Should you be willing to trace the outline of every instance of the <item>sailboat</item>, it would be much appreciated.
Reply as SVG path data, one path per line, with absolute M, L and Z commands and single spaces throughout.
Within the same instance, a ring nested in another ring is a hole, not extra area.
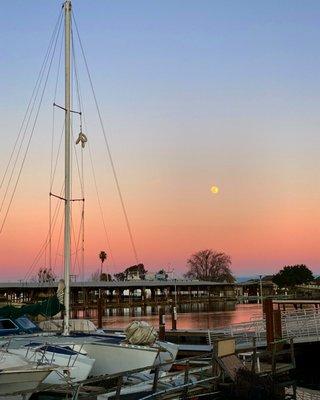
M 30 393 L 37 389 L 40 384 L 44 381 L 53 370 L 52 365 L 39 365 L 38 363 L 29 361 L 22 356 L 15 354 L 8 350 L 0 350 L 0 398 L 4 398 L 7 399 L 9 395 Z
M 46 334 L 20 335 L 13 338 L 10 343 L 11 348 L 21 352 L 26 346 L 30 346 L 30 342 L 35 341 L 41 346 L 50 344 L 51 345 L 64 347 L 72 345 L 74 350 L 76 345 L 79 352 L 84 357 L 88 357 L 87 364 L 92 366 L 91 360 L 95 360 L 90 374 L 94 376 L 107 374 L 118 373 L 130 370 L 149 367 L 153 366 L 161 353 L 165 352 L 165 344 L 149 346 L 150 345 L 133 345 L 126 342 L 121 338 L 112 338 L 107 335 L 86 334 L 82 335 L 73 335 L 70 331 L 70 276 L 71 254 L 71 137 L 71 22 L 71 13 L 72 7 L 71 0 L 65 0 L 64 5 L 65 46 L 65 103 L 63 109 L 65 113 L 64 127 L 65 131 L 65 164 L 64 195 L 63 199 L 64 203 L 64 283 L 65 281 L 64 302 L 63 335 Z

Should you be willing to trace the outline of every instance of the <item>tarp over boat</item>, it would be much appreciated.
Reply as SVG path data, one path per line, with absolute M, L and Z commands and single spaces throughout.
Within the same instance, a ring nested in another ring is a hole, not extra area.
M 15 319 L 20 317 L 24 315 L 35 316 L 41 315 L 45 317 L 52 317 L 57 314 L 64 309 L 63 300 L 64 291 L 65 285 L 63 280 L 60 280 L 58 286 L 57 294 L 52 296 L 47 299 L 33 304 L 24 305 L 20 307 L 16 307 L 11 305 L 8 305 L 0 308 L 0 318 L 10 318 Z
M 10 305 L 5 306 L 0 309 L 0 318 L 10 318 L 15 319 L 24 315 L 35 316 L 41 315 L 45 317 L 52 317 L 62 311 L 64 307 L 59 301 L 58 297 L 55 295 L 43 301 L 28 305 L 24 305 L 21 307 L 17 307 Z

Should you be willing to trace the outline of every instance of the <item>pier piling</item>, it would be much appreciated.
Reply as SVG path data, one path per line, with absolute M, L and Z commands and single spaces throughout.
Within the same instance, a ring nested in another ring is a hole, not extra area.
M 165 311 L 163 307 L 160 307 L 159 310 L 159 340 L 165 340 Z

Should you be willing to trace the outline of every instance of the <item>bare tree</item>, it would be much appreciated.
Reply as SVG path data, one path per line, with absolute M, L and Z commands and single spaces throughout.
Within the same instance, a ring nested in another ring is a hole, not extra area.
M 100 269 L 98 269 L 92 273 L 91 276 L 91 281 L 95 282 L 104 281 L 112 281 L 112 276 L 109 274 L 103 272 L 102 274 L 100 271 Z
M 216 251 L 209 249 L 199 251 L 191 256 L 187 263 L 188 271 L 185 275 L 187 278 L 196 279 L 207 281 L 212 281 L 221 282 L 225 281 L 231 283 L 235 281 L 230 268 L 231 266 L 231 257 L 225 253 Z
M 96 282 L 100 281 L 100 279 L 101 273 L 99 269 L 95 271 L 91 274 L 91 281 Z
M 37 281 L 40 283 L 50 283 L 54 282 L 56 278 L 54 273 L 51 267 L 46 268 L 45 266 L 44 268 L 40 268 L 37 275 Z

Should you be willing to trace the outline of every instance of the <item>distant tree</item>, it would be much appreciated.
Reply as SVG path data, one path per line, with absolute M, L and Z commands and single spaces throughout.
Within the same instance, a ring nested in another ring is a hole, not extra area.
M 112 276 L 109 274 L 105 273 L 101 273 L 101 272 L 98 268 L 97 270 L 93 272 L 91 276 L 91 280 L 95 282 L 102 281 L 110 281 L 112 280 Z
M 122 272 L 114 274 L 114 278 L 118 281 L 124 281 L 126 277 L 124 272 Z
M 54 282 L 56 278 L 54 273 L 50 266 L 49 268 L 43 267 L 45 268 L 40 268 L 37 275 L 37 281 L 40 283 L 49 283 Z
M 125 276 L 125 279 L 128 279 L 130 275 L 131 276 L 138 275 L 141 280 L 144 280 L 146 275 L 147 271 L 144 266 L 144 264 L 140 263 L 140 264 L 129 266 L 131 267 L 126 268 L 124 272 Z
M 127 268 L 122 272 L 114 274 L 115 279 L 118 281 L 123 281 L 127 280 L 130 276 L 139 276 L 139 279 L 144 280 L 146 275 L 147 271 L 144 266 L 144 264 L 140 263 L 141 264 L 134 265 Z
M 100 276 L 100 281 L 111 281 L 112 279 L 111 275 L 106 273 L 102 273 Z
M 209 249 L 199 251 L 191 256 L 187 263 L 188 271 L 185 275 L 187 278 L 203 280 L 204 281 L 210 281 L 221 282 L 225 281 L 229 283 L 234 283 L 235 279 L 232 274 L 230 267 L 231 267 L 231 257 L 225 253 L 216 251 Z
M 101 259 L 101 265 L 100 276 L 102 276 L 103 268 L 103 264 L 104 262 L 107 258 L 107 253 L 104 251 L 100 251 L 99 256 L 100 261 Z
M 296 285 L 309 283 L 314 280 L 313 272 L 305 265 L 301 264 L 301 265 L 286 266 L 279 271 L 273 278 L 273 282 L 281 288 L 285 287 L 292 288 Z
M 91 276 L 91 281 L 96 282 L 100 280 L 100 271 L 99 269 L 95 271 L 94 271 Z

